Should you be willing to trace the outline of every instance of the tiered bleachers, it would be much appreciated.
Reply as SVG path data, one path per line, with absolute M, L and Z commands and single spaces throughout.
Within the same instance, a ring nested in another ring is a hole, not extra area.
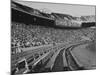
M 18 23 L 12 23 L 12 34 L 11 32 L 12 36 L 12 41 L 11 45 L 12 43 L 12 48 L 20 48 L 33 47 L 42 45 L 51 44 L 54 42 L 56 43 L 71 42 L 79 41 L 84 40 L 95 40 L 95 36 L 96 32 L 95 34 L 95 29 L 91 28 L 80 29 L 74 30 L 65 30 L 52 28 L 42 27 L 44 26 L 29 25 Z

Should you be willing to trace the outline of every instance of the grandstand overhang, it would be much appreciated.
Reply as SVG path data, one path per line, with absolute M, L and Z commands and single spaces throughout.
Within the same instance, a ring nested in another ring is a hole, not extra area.
M 37 15 L 31 14 L 22 10 L 17 9 L 17 8 L 12 7 L 11 10 L 11 14 L 12 12 L 11 16 L 11 20 L 17 22 L 29 24 L 38 25 L 43 25 L 47 26 L 50 25 L 54 25 L 54 20 L 53 20 L 43 17 Z

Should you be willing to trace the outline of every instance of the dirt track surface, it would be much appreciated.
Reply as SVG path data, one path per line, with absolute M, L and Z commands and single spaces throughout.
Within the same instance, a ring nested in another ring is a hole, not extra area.
M 94 67 L 96 63 L 96 50 L 93 51 L 86 48 L 88 45 L 89 44 L 83 44 L 85 45 L 81 45 L 74 48 L 71 52 L 76 59 L 80 65 L 80 66 L 84 66 L 85 68 L 89 69 L 93 68 L 90 66 L 93 66 Z

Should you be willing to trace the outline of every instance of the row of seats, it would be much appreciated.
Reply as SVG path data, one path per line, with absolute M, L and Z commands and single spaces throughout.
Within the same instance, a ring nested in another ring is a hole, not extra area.
M 92 40 L 95 40 L 96 37 L 95 36 L 96 32 L 95 34 L 95 29 L 91 28 L 87 28 L 75 30 L 66 30 L 51 28 L 47 28 L 42 26 L 30 25 L 32 24 L 28 25 L 20 23 L 12 23 L 12 27 L 11 38 L 12 36 L 11 41 L 11 46 L 13 51 L 15 51 L 14 49 L 22 48 L 33 47 L 42 45 L 51 44 L 54 42 L 56 43 L 71 42 L 79 41 L 83 39 L 82 37 L 85 36 L 83 37 L 87 37 Z

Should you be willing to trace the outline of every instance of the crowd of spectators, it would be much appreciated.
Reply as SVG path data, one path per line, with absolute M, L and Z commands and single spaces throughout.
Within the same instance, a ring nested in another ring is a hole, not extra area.
M 12 52 L 16 53 L 15 51 L 21 50 L 20 49 L 20 48 L 35 47 L 35 46 L 46 45 L 51 44 L 55 42 L 55 43 L 59 43 L 68 42 L 68 43 L 77 41 L 86 40 L 95 40 L 96 37 L 95 36 L 96 32 L 95 34 L 95 29 L 91 28 L 87 28 L 74 30 L 67 30 L 63 29 L 65 30 L 61 29 L 49 28 L 41 26 L 33 25 L 28 25 L 20 23 L 17 23 L 13 22 L 11 26 L 11 44 Z M 82 37 L 85 37 L 89 39 L 85 39 Z M 15 50 L 16 49 L 18 50 Z

